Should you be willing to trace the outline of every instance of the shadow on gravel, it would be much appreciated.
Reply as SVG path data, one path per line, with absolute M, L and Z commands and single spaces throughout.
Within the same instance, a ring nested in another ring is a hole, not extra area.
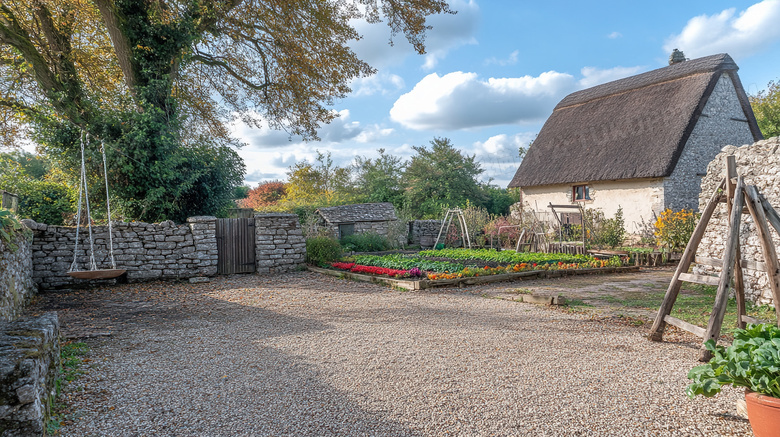
M 405 436 L 416 435 L 411 429 L 386 417 L 381 411 L 369 411 L 357 404 L 353 394 L 334 388 L 317 367 L 303 358 L 282 350 L 277 344 L 329 329 L 328 325 L 312 319 L 285 315 L 269 310 L 213 298 L 204 293 L 235 288 L 235 284 L 218 279 L 207 286 L 169 283 L 134 284 L 105 288 L 42 292 L 29 312 L 58 311 L 63 334 L 71 338 L 87 339 L 95 366 L 68 391 L 67 419 L 61 431 L 62 435 L 173 435 L 180 436 L 319 435 L 376 435 Z

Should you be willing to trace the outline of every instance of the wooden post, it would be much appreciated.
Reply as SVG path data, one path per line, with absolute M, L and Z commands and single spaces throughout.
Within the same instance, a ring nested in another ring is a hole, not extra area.
M 780 326 L 780 272 L 778 272 L 778 260 L 776 251 L 769 230 L 767 222 L 766 213 L 759 197 L 758 191 L 756 187 L 752 185 L 746 188 L 748 200 L 747 205 L 756 225 L 756 229 L 760 240 L 770 286 L 773 296 L 774 305 L 778 319 L 778 326 Z
M 728 302 L 728 290 L 734 269 L 736 252 L 739 242 L 739 231 L 744 201 L 744 186 L 742 178 L 739 177 L 736 185 L 732 211 L 729 222 L 729 230 L 723 257 L 723 269 L 721 273 L 714 305 L 705 333 L 704 341 L 712 339 L 716 341 L 719 337 L 724 315 Z M 711 357 L 711 353 L 703 347 L 700 353 L 700 361 L 708 361 Z
M 679 274 L 687 272 L 695 256 L 698 246 L 705 231 L 707 225 L 718 204 L 718 200 L 721 194 L 720 192 L 725 186 L 726 182 L 725 179 L 721 183 L 714 191 L 704 210 L 700 219 L 692 235 L 680 260 L 666 293 L 663 301 L 650 332 L 649 338 L 653 341 L 661 341 L 666 324 L 663 318 L 670 314 L 679 292 L 681 285 Z
M 737 325 L 740 329 L 745 327 L 745 322 L 741 316 L 746 314 L 746 309 L 744 287 L 744 278 L 741 263 L 741 251 L 738 243 L 735 256 L 736 262 L 734 269 L 734 278 L 735 298 L 737 306 Z M 733 208 L 733 200 L 735 192 L 735 187 L 733 179 L 738 178 L 735 155 L 730 155 L 725 158 L 726 172 L 727 200 L 727 208 L 729 218 Z

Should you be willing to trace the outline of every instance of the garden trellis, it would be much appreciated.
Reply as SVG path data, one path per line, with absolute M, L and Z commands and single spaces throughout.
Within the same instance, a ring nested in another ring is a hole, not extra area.
M 83 133 L 80 137 L 81 165 L 80 173 L 79 192 L 76 221 L 76 234 L 73 261 L 68 273 L 72 277 L 79 279 L 107 279 L 119 277 L 127 272 L 123 269 L 117 269 L 113 249 L 113 243 L 110 202 L 109 195 L 105 146 L 101 143 L 101 149 L 106 195 L 106 203 L 108 222 L 108 250 L 112 269 L 98 269 L 96 265 L 91 213 L 89 200 L 88 183 L 86 176 L 85 145 L 85 137 L 88 144 L 89 136 Z M 89 241 L 89 258 L 87 270 L 78 270 L 78 258 L 79 236 L 82 223 L 82 212 L 85 208 L 86 212 L 86 224 Z

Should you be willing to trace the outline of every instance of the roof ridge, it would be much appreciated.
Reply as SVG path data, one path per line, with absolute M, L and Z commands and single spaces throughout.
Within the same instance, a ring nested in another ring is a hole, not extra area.
M 684 78 L 692 75 L 727 70 L 737 71 L 738 67 L 731 57 L 726 53 L 721 53 L 674 64 L 646 72 L 591 87 L 569 94 L 556 105 L 555 110 L 577 105 L 600 98 L 632 91 L 644 87 Z

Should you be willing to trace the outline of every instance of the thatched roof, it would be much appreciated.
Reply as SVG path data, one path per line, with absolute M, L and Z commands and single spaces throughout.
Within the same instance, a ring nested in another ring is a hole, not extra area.
M 331 224 L 346 223 L 369 222 L 388 221 L 397 220 L 393 203 L 385 202 L 383 203 L 372 203 L 345 205 L 340 206 L 319 208 L 317 211 L 323 218 L 327 222 Z
M 732 80 L 755 140 L 762 139 L 747 97 L 737 74 L 738 67 L 728 54 L 720 54 L 679 63 L 570 94 L 558 104 L 529 149 L 509 187 L 522 187 L 607 180 L 666 177 L 671 174 L 694 127 L 721 74 L 728 74 Z

